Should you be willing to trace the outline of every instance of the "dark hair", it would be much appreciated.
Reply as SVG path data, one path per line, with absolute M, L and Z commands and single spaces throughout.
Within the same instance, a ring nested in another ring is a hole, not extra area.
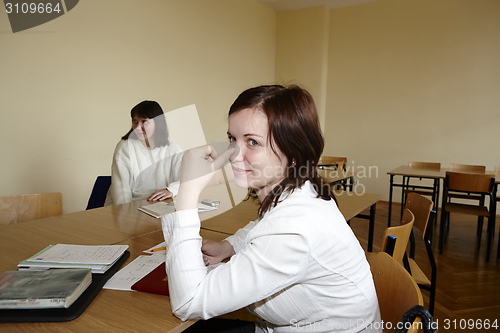
M 153 135 L 153 139 L 155 146 L 165 146 L 170 144 L 168 138 L 168 130 L 166 122 L 164 113 L 160 105 L 155 101 L 145 100 L 133 107 L 130 113 L 132 119 L 135 116 L 143 118 L 147 118 L 152 119 L 155 123 L 155 131 Z M 135 133 L 132 127 L 122 138 L 122 140 L 133 139 L 139 139 Z
M 326 200 L 335 199 L 329 185 L 317 174 L 316 167 L 324 147 L 324 142 L 314 101 L 311 95 L 305 90 L 295 85 L 287 87 L 279 85 L 265 85 L 248 89 L 241 93 L 230 107 L 229 116 L 244 109 L 254 109 L 263 111 L 267 118 L 269 126 L 268 131 L 268 139 L 271 148 L 276 155 L 278 150 L 286 156 L 288 162 L 285 178 L 268 195 L 261 204 L 259 211 L 259 218 L 267 211 L 278 204 L 281 194 L 289 194 L 309 180 L 318 194 L 317 197 Z M 249 196 L 253 195 L 250 190 Z

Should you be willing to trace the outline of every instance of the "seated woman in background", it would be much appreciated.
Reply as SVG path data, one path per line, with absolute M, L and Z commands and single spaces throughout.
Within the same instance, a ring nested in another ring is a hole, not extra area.
M 172 312 L 182 320 L 199 318 L 209 319 L 244 307 L 265 321 L 252 322 L 215 319 L 199 321 L 183 332 L 379 332 L 379 326 L 373 324 L 380 319 L 377 297 L 371 272 L 363 250 L 338 208 L 330 187 L 316 174 L 316 167 L 324 146 L 314 101 L 308 92 L 296 86 L 286 87 L 275 85 L 252 88 L 240 94 L 229 110 L 228 135 L 232 147 L 219 155 L 210 145 L 185 151 L 181 169 L 181 182 L 176 202 L 176 212 L 162 217 L 162 227 L 167 248 L 166 263 Z M 200 221 L 196 208 L 199 195 L 215 170 L 228 161 L 231 161 L 236 185 L 250 189 L 260 201 L 259 217 L 222 242 L 202 240 L 199 234 Z M 205 265 L 218 263 L 227 258 L 231 259 L 209 272 Z
M 130 202 L 138 200 L 161 201 L 176 195 L 179 187 L 180 168 L 183 151 L 177 143 L 169 142 L 167 126 L 163 110 L 156 101 L 143 101 L 135 106 L 131 111 L 132 127 L 117 145 L 114 153 L 112 167 L 112 182 L 107 195 L 105 206 Z

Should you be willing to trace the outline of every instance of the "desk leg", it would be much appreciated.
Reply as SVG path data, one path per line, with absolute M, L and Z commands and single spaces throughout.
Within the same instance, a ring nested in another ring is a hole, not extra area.
M 392 206 L 393 186 L 393 181 L 394 175 L 390 175 L 390 187 L 389 200 L 388 217 L 388 227 L 392 226 L 391 225 Z
M 403 216 L 404 209 L 405 203 L 405 181 L 406 181 L 408 185 L 410 177 L 403 176 L 402 186 L 401 193 L 401 205 L 400 220 L 398 221 L 401 221 Z
M 369 227 L 368 244 L 367 250 L 368 248 L 368 252 L 372 252 L 373 243 L 374 233 L 375 214 L 376 210 L 376 203 L 370 207 Z
M 439 247 L 439 253 L 442 254 L 443 252 L 444 241 L 445 235 L 445 228 L 446 224 L 447 216 L 445 209 L 446 202 L 446 197 L 445 192 L 447 192 L 445 188 L 443 191 L 442 205 L 441 212 L 440 225 L 439 244 L 438 249 Z

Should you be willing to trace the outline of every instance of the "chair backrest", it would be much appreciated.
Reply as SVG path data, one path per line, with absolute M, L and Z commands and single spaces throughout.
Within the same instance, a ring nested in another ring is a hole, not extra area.
M 435 170 L 439 171 L 441 167 L 441 165 L 440 163 L 430 162 L 423 162 L 415 161 L 411 161 L 408 163 L 408 167 L 418 169 Z
M 476 173 L 480 173 L 484 174 L 486 170 L 486 167 L 481 165 L 472 165 L 464 164 L 450 163 L 449 166 L 450 171 L 455 172 Z
M 346 168 L 347 162 L 347 158 L 345 157 L 325 156 L 321 156 L 318 163 L 318 166 L 337 166 L 339 171 L 340 170 L 345 170 Z
M 414 226 L 422 232 L 422 238 L 424 238 L 426 232 L 427 226 L 429 219 L 433 206 L 433 201 L 419 194 L 412 192 L 408 194 L 406 202 L 405 208 L 410 210 L 414 216 Z
M 0 197 L 0 224 L 11 224 L 23 222 L 52 216 L 61 215 L 63 211 L 63 206 L 62 193 L 57 192 L 53 193 L 29 194 L 4 196 Z
M 467 173 L 453 172 L 447 172 L 445 182 L 445 189 L 453 191 L 471 192 L 482 193 L 491 193 L 494 185 L 494 175 L 488 174 Z
M 96 208 L 103 207 L 105 202 L 107 193 L 111 184 L 111 180 L 112 180 L 111 176 L 98 176 L 95 182 L 90 196 L 88 202 L 86 209 L 87 210 Z
M 392 257 L 399 263 L 402 265 L 403 257 L 406 250 L 409 238 L 413 227 L 414 221 L 414 215 L 409 209 L 405 209 L 401 223 L 402 224 L 398 226 L 390 227 L 386 228 L 384 232 L 382 248 L 382 252 L 386 250 L 388 238 L 389 235 L 393 235 L 396 236 L 396 241 Z
M 423 306 L 423 300 L 421 292 L 411 275 L 393 258 L 385 252 L 379 252 L 376 257 L 373 267 L 372 272 L 380 308 L 381 318 L 385 323 L 392 322 L 392 331 L 395 328 L 405 312 L 414 306 L 419 305 Z M 412 327 L 407 332 L 417 332 L 416 327 Z M 389 325 L 384 325 L 384 327 L 389 327 Z

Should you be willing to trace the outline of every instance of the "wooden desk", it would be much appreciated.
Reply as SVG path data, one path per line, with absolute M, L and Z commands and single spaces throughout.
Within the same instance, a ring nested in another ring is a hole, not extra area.
M 356 195 L 352 192 L 344 191 L 342 195 L 336 195 L 339 209 L 348 222 L 355 217 L 367 219 L 369 220 L 368 252 L 372 252 L 376 202 L 380 200 L 382 196 L 377 194 L 370 194 Z M 228 235 L 232 235 L 239 229 L 245 226 L 248 222 L 257 219 L 259 205 L 258 201 L 248 200 L 240 203 L 234 208 L 221 214 L 215 218 L 206 219 L 202 221 L 201 225 L 202 229 L 220 232 Z M 366 215 L 360 214 L 365 210 L 370 208 L 370 214 Z
M 437 193 L 436 199 L 434 203 L 434 210 L 438 211 L 437 210 L 439 202 L 440 180 L 446 178 L 446 172 L 451 170 L 448 168 L 442 168 L 439 170 L 433 170 L 417 168 L 412 168 L 407 165 L 403 165 L 386 173 L 391 176 L 390 177 L 389 209 L 388 214 L 388 228 L 391 224 L 392 206 L 393 187 L 402 187 L 402 198 L 401 202 L 402 204 L 401 211 L 403 211 L 404 181 L 404 177 L 430 179 L 434 180 L 434 185 L 436 189 Z M 498 189 L 500 182 L 500 172 L 496 172 L 487 170 L 486 174 L 495 174 L 495 182 Z M 394 183 L 394 176 L 403 176 L 403 182 L 400 183 Z
M 392 206 L 393 187 L 402 187 L 401 196 L 401 217 L 403 213 L 404 191 L 405 183 L 404 185 L 405 178 L 433 179 L 433 186 L 432 188 L 435 194 L 436 200 L 434 200 L 434 210 L 436 210 L 438 206 L 439 198 L 440 180 L 445 177 L 446 171 L 447 169 L 442 168 L 439 170 L 434 170 L 411 167 L 404 165 L 388 172 L 390 176 L 389 210 L 388 211 L 388 227 L 391 227 Z M 394 176 L 402 176 L 402 183 L 394 183 Z M 431 187 L 421 186 L 414 186 L 417 188 L 425 188 L 429 189 Z
M 143 253 L 142 251 L 164 241 L 160 221 L 137 210 L 139 206 L 147 203 L 143 201 L 85 211 L 16 224 L 0 226 L 0 272 L 17 269 L 18 262 L 31 256 L 50 244 L 67 243 L 95 245 L 112 244 L 128 244 L 131 254 L 124 266 Z M 80 317 L 72 321 L 61 323 L 1 323 L 0 328 L 2 332 L 24 332 L 28 331 L 47 332 L 87 332 L 91 331 L 122 332 L 180 332 L 192 322 L 182 322 L 172 314 L 168 297 L 149 293 L 108 290 L 102 290 Z M 224 185 L 217 185 L 204 191 L 204 197 L 222 201 L 218 213 L 231 208 Z M 214 231 L 201 230 L 202 237 L 219 241 L 228 236 Z M 200 213 L 200 219 L 215 215 L 217 211 Z
M 346 171 L 344 170 L 338 170 L 327 168 L 317 168 L 318 175 L 322 177 L 327 183 L 331 184 L 342 183 L 344 188 L 344 189 L 348 189 L 352 190 L 354 183 L 354 179 L 355 173 L 351 170 Z
M 360 218 L 369 220 L 369 230 L 367 250 L 368 252 L 372 252 L 373 244 L 374 230 L 376 207 L 376 203 L 381 199 L 382 195 L 366 193 L 362 195 L 356 195 L 351 192 L 345 192 L 341 195 L 337 195 L 336 197 L 339 209 L 344 216 L 349 225 L 352 218 Z M 370 210 L 369 214 L 360 214 L 364 211 L 369 208 Z

